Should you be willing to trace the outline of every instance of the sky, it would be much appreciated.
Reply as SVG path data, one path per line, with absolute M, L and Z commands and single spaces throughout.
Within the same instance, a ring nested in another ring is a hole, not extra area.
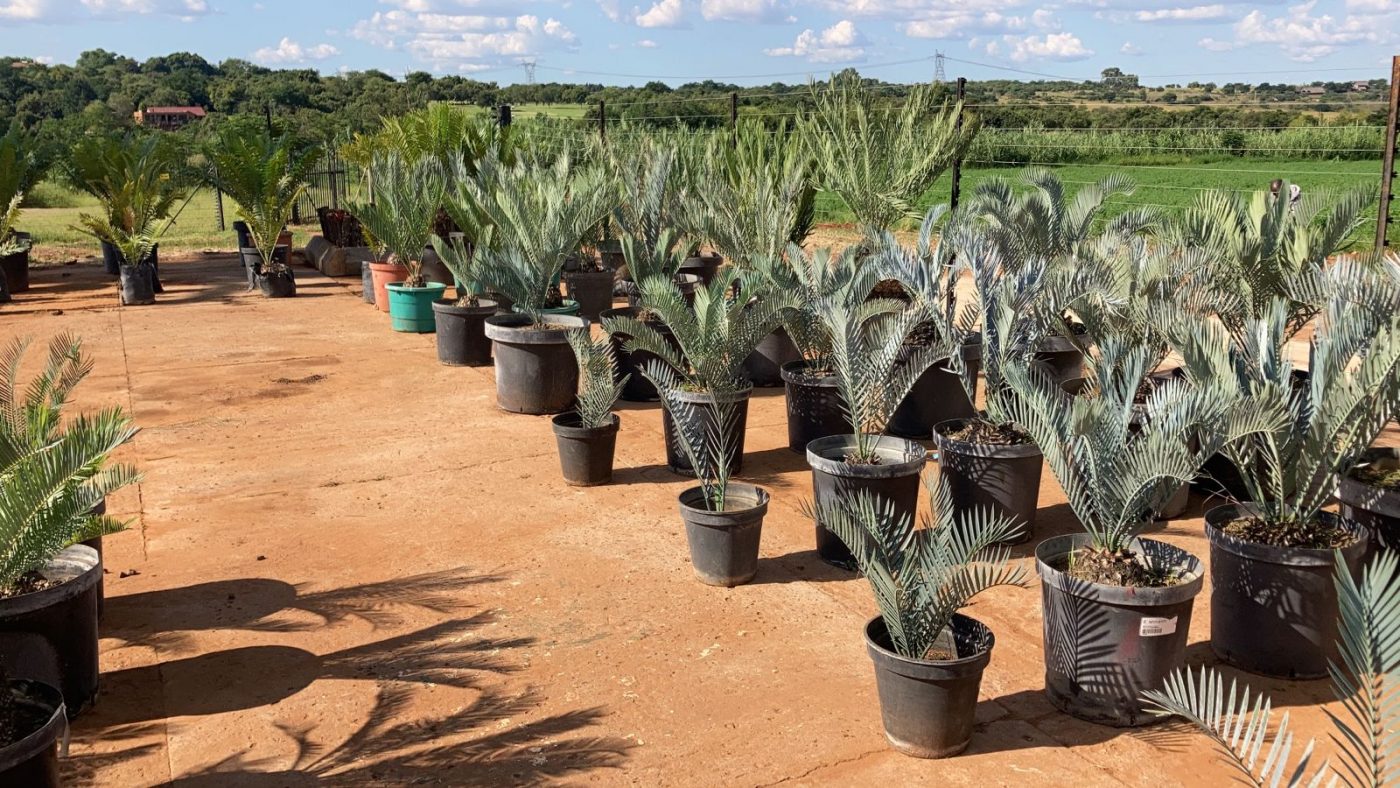
M 1337 81 L 1389 77 L 1390 55 L 1400 52 L 1400 0 L 1221 1 L 1199 0 L 1070 0 L 1038 4 L 1017 0 L 640 0 L 243 0 L 0 0 L 0 55 L 31 57 L 43 62 L 72 63 L 82 50 L 102 48 L 139 59 L 177 51 L 194 51 L 212 62 L 239 57 L 270 67 L 314 68 L 324 73 L 375 68 L 397 76 L 412 71 L 465 75 L 506 85 L 527 80 L 522 61 L 535 61 L 537 80 L 637 85 L 655 78 L 673 85 L 708 78 L 745 85 L 803 81 L 848 66 L 888 81 L 925 81 L 934 77 L 936 52 L 945 54 L 945 75 L 973 79 L 1059 77 L 1094 80 L 1107 66 L 1142 75 L 1144 83 Z

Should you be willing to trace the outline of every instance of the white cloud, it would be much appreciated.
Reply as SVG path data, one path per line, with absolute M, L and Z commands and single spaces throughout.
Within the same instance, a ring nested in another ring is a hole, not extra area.
M 654 48 L 658 47 L 658 43 L 650 39 L 643 39 L 638 41 L 636 45 L 642 48 Z
M 1220 40 L 1210 37 L 1206 37 L 1198 40 L 1198 46 L 1209 51 L 1216 52 L 1222 52 L 1229 51 L 1235 48 L 1234 42 Z
M 112 16 L 126 14 L 138 14 L 142 15 L 155 14 L 171 15 L 186 19 L 208 14 L 210 10 L 205 0 L 81 0 L 81 4 L 96 16 Z
M 681 0 L 658 0 L 650 9 L 635 16 L 635 22 L 638 26 L 646 28 L 674 28 L 681 27 L 684 23 L 684 8 Z
M 0 2 L 0 20 L 35 22 L 45 20 L 48 16 L 50 9 L 50 3 L 45 0 L 9 0 L 9 2 Z
M 1143 54 L 1142 48 L 1129 41 L 1125 41 L 1123 45 L 1119 48 L 1120 53 L 1131 56 L 1138 56 Z
M 941 40 L 958 39 L 977 33 L 1004 33 L 1025 30 L 1029 24 L 1024 17 L 1003 15 L 1000 11 L 990 10 L 982 11 L 940 10 L 931 12 L 924 18 L 896 25 L 899 30 L 909 37 Z
M 1049 34 L 1042 36 L 1030 35 L 1022 37 L 1010 35 L 1003 36 L 1000 45 L 994 41 L 987 46 L 987 51 L 991 54 L 999 55 L 1003 54 L 1016 62 L 1045 59 L 1049 60 L 1070 61 L 1087 59 L 1093 55 L 1094 51 L 1087 48 L 1079 38 L 1071 33 L 1063 32 Z
M 791 22 L 796 20 L 778 0 L 701 0 L 701 13 L 706 21 L 737 21 L 767 23 Z
M 322 44 L 306 47 L 287 37 L 283 37 L 277 46 L 261 48 L 252 53 L 252 60 L 263 65 L 289 64 L 323 60 L 339 54 L 339 49 L 329 44 Z
M 625 16 L 619 0 L 597 0 L 597 4 L 607 18 L 614 22 L 619 22 L 624 21 Z
M 1362 44 L 1383 44 L 1395 39 L 1395 20 L 1386 19 L 1392 12 L 1392 4 L 1363 0 L 1363 7 L 1367 9 L 1339 19 L 1328 14 L 1313 15 L 1316 0 L 1289 7 L 1283 15 L 1272 17 L 1257 9 L 1249 13 L 1234 26 L 1234 46 L 1275 45 L 1294 61 L 1310 62 L 1333 53 L 1343 46 Z M 1202 47 L 1211 48 L 1202 41 Z
M 844 19 L 818 33 L 809 28 L 799 33 L 792 47 L 784 47 L 765 49 L 765 54 L 772 56 L 789 56 L 804 57 L 813 62 L 822 63 L 858 61 L 865 56 L 864 38 L 851 21 Z
M 1382 15 L 1400 12 L 1400 0 L 1346 0 L 1345 6 L 1347 10 L 1355 13 L 1369 15 Z
M 1033 25 L 1040 29 L 1059 29 L 1063 25 L 1050 9 L 1041 8 L 1036 10 L 1032 15 L 1031 20 Z
M 451 68 L 461 71 L 476 71 L 546 50 L 571 49 L 577 47 L 577 36 L 561 21 L 554 18 L 541 19 L 535 15 L 495 16 L 476 14 L 451 14 L 414 10 L 433 6 L 419 0 L 394 0 L 405 9 L 379 12 L 356 23 L 349 32 L 352 37 L 382 48 L 407 51 L 416 59 L 437 68 Z
M 1214 4 L 1189 7 L 1169 8 L 1137 11 L 1133 16 L 1139 22 L 1193 22 L 1216 21 L 1232 16 L 1224 4 Z
M 81 0 L 75 3 L 70 0 L 0 0 L 0 20 L 14 22 L 50 23 L 76 21 L 85 10 L 87 18 L 115 19 L 131 15 L 150 15 L 154 14 L 174 16 L 187 21 L 212 12 L 205 0 Z

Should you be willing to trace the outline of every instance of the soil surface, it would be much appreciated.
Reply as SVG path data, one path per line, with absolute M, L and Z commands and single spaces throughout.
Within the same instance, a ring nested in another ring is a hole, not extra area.
M 1400 491 L 1400 468 L 1392 465 L 1381 465 L 1377 464 L 1358 468 L 1350 475 L 1355 479 L 1373 487 L 1393 491 Z
M 964 611 L 994 630 L 998 643 L 983 679 L 971 747 L 956 758 L 927 762 L 898 754 L 886 743 L 863 628 L 877 610 L 865 579 L 820 563 L 801 503 L 813 494 L 806 459 L 789 451 L 782 388 L 753 392 L 743 476 L 771 492 L 755 582 L 732 589 L 705 587 L 693 577 L 676 496 L 696 483 L 666 471 L 660 404 L 623 403 L 614 484 L 592 489 L 563 485 L 550 419 L 498 411 L 492 369 L 439 365 L 432 336 L 395 333 L 385 315 L 359 299 L 359 277 L 334 280 L 299 269 L 297 298 L 269 300 L 247 292 L 237 255 L 161 261 L 167 291 L 154 306 L 118 308 L 116 287 L 95 262 L 34 270 L 34 288 L 0 309 L 0 337 L 31 334 L 40 345 L 62 329 L 81 334 L 97 368 L 76 393 L 74 407 L 125 406 L 143 430 L 120 454 L 145 472 L 145 481 L 112 497 L 109 511 L 133 527 L 104 540 L 107 604 L 102 626 L 102 685 L 95 707 L 74 721 L 71 754 L 61 765 L 68 786 L 554 785 L 719 786 L 1226 786 L 1234 778 L 1203 738 L 1166 725 L 1120 731 L 1059 714 L 1045 698 L 1040 589 L 994 588 Z M 1289 709 L 1294 728 L 1333 756 L 1325 707 L 1344 714 L 1326 681 L 1286 682 L 1226 670 Z M 1034 539 L 1011 550 L 1026 563 L 1039 540 L 1081 530 L 1047 469 Z M 1186 518 L 1150 527 L 1147 534 L 1203 557 L 1209 553 L 1196 496 Z M 1208 588 L 1190 620 L 1188 662 L 1210 665 Z
M 60 585 L 62 581 L 48 579 L 38 572 L 29 572 L 17 578 L 16 582 L 7 587 L 0 587 L 0 599 L 6 599 L 40 591 Z
M 980 419 L 973 419 L 968 421 L 960 428 L 945 435 L 949 439 L 975 444 L 1008 446 L 1030 444 L 1032 440 L 1029 434 L 1014 424 L 997 424 Z
M 1070 556 L 1061 570 L 1073 578 L 1088 582 L 1112 586 L 1145 588 L 1177 585 L 1178 579 L 1149 566 L 1137 555 L 1127 550 L 1113 551 L 1085 548 Z
M 1357 537 L 1351 532 L 1333 523 L 1317 519 L 1304 523 L 1273 524 L 1259 518 L 1247 517 L 1229 520 L 1220 528 L 1223 532 L 1245 541 L 1285 548 L 1330 549 L 1345 547 L 1355 542 Z

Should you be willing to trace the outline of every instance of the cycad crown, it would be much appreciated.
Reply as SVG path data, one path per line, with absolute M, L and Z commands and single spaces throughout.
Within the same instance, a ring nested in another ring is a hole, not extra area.
M 233 127 L 219 135 L 206 150 L 208 165 L 207 181 L 236 203 L 261 256 L 264 271 L 287 267 L 285 263 L 274 264 L 275 243 L 283 228 L 291 218 L 293 206 L 306 187 L 308 175 L 319 160 L 319 147 L 302 144 L 289 135 L 275 137 L 265 130 L 245 127 Z
M 596 340 L 592 339 L 588 329 L 583 328 L 569 331 L 568 338 L 580 370 L 580 389 L 575 406 L 582 428 L 599 428 L 611 424 L 612 409 L 630 375 L 619 379 L 616 374 L 616 361 L 610 341 L 604 336 Z
M 410 287 L 423 287 L 422 255 L 429 242 L 433 218 L 442 205 L 446 178 L 442 161 L 432 157 L 421 157 L 413 161 L 395 149 L 375 156 L 372 168 L 375 202 L 354 202 L 347 207 L 389 254 L 388 258 L 408 267 L 408 276 L 404 283 Z

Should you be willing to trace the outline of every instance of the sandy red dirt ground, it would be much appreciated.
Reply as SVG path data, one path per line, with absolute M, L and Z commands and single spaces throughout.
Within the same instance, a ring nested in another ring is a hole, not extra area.
M 549 418 L 506 414 L 495 408 L 492 369 L 443 368 L 436 360 L 433 337 L 392 333 L 387 318 L 359 299 L 359 283 L 298 270 L 300 297 L 278 301 L 246 293 L 236 257 L 220 256 L 162 265 L 169 290 L 156 306 L 118 309 L 113 282 L 90 264 L 36 270 L 34 289 L 0 311 L 0 336 L 81 334 L 98 366 L 81 391 L 80 405 L 121 403 L 143 429 L 122 455 L 145 471 L 145 481 L 111 502 L 133 527 L 107 540 L 107 613 L 102 625 L 102 688 L 97 705 L 75 722 L 66 773 L 71 784 L 239 786 L 582 783 L 656 785 L 1223 785 L 1231 776 L 1201 738 L 1163 725 L 1132 731 L 1095 726 L 1055 712 L 1044 696 L 1039 588 L 997 589 L 966 611 L 994 628 L 998 641 L 982 687 L 976 734 L 967 753 L 939 763 L 910 759 L 886 746 L 861 630 L 875 608 L 865 580 L 819 563 L 800 504 L 811 492 L 805 459 L 787 450 L 782 390 L 759 390 L 751 407 L 744 478 L 773 491 L 756 582 L 730 590 L 702 586 L 692 576 L 675 497 L 688 483 L 665 470 L 659 406 L 624 404 L 614 485 L 574 490 L 561 482 Z M 1328 681 L 1290 682 L 1248 677 L 1329 753 Z M 1036 539 L 1077 530 L 1076 522 L 1047 469 Z M 1205 557 L 1198 497 L 1188 515 L 1153 534 Z M 1210 665 L 1208 590 L 1197 599 L 1189 661 Z

